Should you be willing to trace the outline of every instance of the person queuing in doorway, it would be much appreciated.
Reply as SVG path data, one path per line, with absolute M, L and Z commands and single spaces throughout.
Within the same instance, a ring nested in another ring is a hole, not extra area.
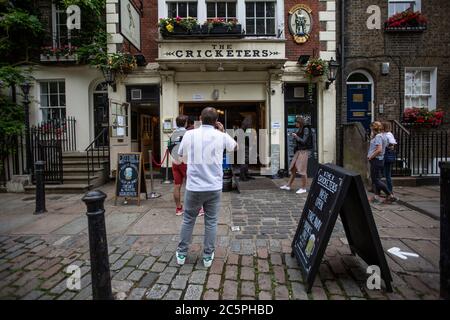
M 381 122 L 375 121 L 370 125 L 371 131 L 371 138 L 369 148 L 367 155 L 368 160 L 370 165 L 370 176 L 372 184 L 373 191 L 375 196 L 368 199 L 372 202 L 379 202 L 378 198 L 382 190 L 386 195 L 386 202 L 389 203 L 393 202 L 396 200 L 392 193 L 389 190 L 385 183 L 381 181 L 382 173 L 384 169 L 384 156 L 385 150 L 387 143 L 383 135 L 383 127 Z
M 210 267 L 214 258 L 215 243 L 217 230 L 218 218 L 221 205 L 221 198 L 223 182 L 223 172 L 222 168 L 223 154 L 224 150 L 231 152 L 238 146 L 233 138 L 224 132 L 224 126 L 218 120 L 218 114 L 216 108 L 208 107 L 202 110 L 200 118 L 202 124 L 199 128 L 187 131 L 179 147 L 178 154 L 186 160 L 188 165 L 187 170 L 187 179 L 184 206 L 185 204 L 183 220 L 180 233 L 180 240 L 176 252 L 177 264 L 182 265 L 185 263 L 195 224 L 198 210 L 203 206 L 205 213 L 205 228 L 203 254 L 203 262 L 205 267 Z
M 296 126 L 298 129 L 297 133 L 292 133 L 291 136 L 295 143 L 294 156 L 291 162 L 289 169 L 291 173 L 289 179 L 288 184 L 281 186 L 280 189 L 287 190 L 291 190 L 292 186 L 298 172 L 301 176 L 301 182 L 300 189 L 297 190 L 296 194 L 302 194 L 307 192 L 306 188 L 307 180 L 307 172 L 308 160 L 311 151 L 313 147 L 312 139 L 312 135 L 311 128 L 305 125 L 305 121 L 303 117 L 297 117 L 296 122 Z
M 247 129 L 252 129 L 252 120 L 251 116 L 246 116 L 243 120 L 241 124 L 241 128 L 243 131 L 245 135 L 245 139 L 244 154 L 244 163 L 240 164 L 239 167 L 240 175 L 239 177 L 240 181 L 244 181 L 253 180 L 254 178 L 249 175 L 249 168 L 248 166 L 249 162 L 250 142 L 251 144 L 250 139 L 247 133 Z
M 391 123 L 387 121 L 382 122 L 383 128 L 383 136 L 385 140 L 386 144 L 385 152 L 384 157 L 384 174 L 386 182 L 386 185 L 390 193 L 393 194 L 393 187 L 391 175 L 392 175 L 392 167 L 396 159 L 396 148 L 397 142 L 394 136 L 391 131 L 392 129 Z
M 183 161 L 183 159 L 178 156 L 178 149 L 183 137 L 186 132 L 186 128 L 188 124 L 188 117 L 184 115 L 179 115 L 176 119 L 176 124 L 177 128 L 173 133 L 170 139 L 169 147 L 169 151 L 172 156 L 172 171 L 174 179 L 174 185 L 173 196 L 176 206 L 176 215 L 179 216 L 183 214 L 183 208 L 181 202 L 181 189 L 183 182 L 186 177 L 187 165 Z

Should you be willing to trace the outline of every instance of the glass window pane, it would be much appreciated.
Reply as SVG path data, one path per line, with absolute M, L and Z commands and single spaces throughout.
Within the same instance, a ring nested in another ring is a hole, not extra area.
M 226 3 L 224 2 L 217 2 L 217 17 L 226 17 Z
M 256 22 L 256 34 L 266 34 L 265 29 L 265 23 L 264 19 L 257 19 Z
M 249 34 L 255 34 L 255 30 L 254 21 L 253 19 L 246 19 L 246 33 Z
M 40 85 L 41 90 L 41 94 L 47 94 L 48 92 L 48 82 L 41 82 Z
M 65 83 L 66 82 L 62 81 L 60 82 L 59 83 L 59 93 L 64 93 L 65 91 Z
M 50 115 L 48 111 L 50 109 L 44 109 L 46 108 L 40 110 L 42 110 L 42 118 L 45 122 L 45 120 L 49 120 L 50 119 Z
M 50 106 L 54 107 L 57 106 L 58 106 L 58 95 L 50 95 Z
M 187 3 L 180 2 L 179 4 L 178 2 L 178 16 L 183 17 L 187 17 Z
M 40 103 L 42 107 L 47 107 L 48 105 L 48 95 L 44 94 L 42 96 L 41 94 Z
M 173 3 L 172 2 L 168 3 L 168 16 L 169 18 L 173 18 L 177 16 L 177 3 Z
M 227 12 L 227 16 L 230 18 L 235 18 L 236 16 L 236 3 L 234 2 L 228 2 L 227 5 L 228 3 Z
M 55 94 L 58 93 L 58 86 L 57 82 L 50 82 L 50 92 L 51 94 Z
M 254 2 L 246 2 L 246 16 L 249 17 L 254 17 Z
M 430 82 L 431 74 L 431 72 L 429 71 L 423 71 L 422 74 L 422 82 Z
M 411 85 L 406 84 L 405 87 L 405 94 L 412 94 L 412 89 Z
M 273 2 L 267 2 L 266 5 L 266 17 L 274 17 L 275 15 L 275 3 Z
M 275 34 L 275 19 L 267 19 L 266 22 L 266 33 L 269 34 Z
M 66 118 L 66 109 L 65 108 L 61 108 L 60 111 L 61 111 L 60 115 L 61 119 Z
M 197 3 L 191 2 L 187 5 L 189 6 L 189 10 L 188 14 L 191 18 L 192 17 L 196 18 L 197 16 Z
M 215 10 L 215 3 L 211 2 L 208 2 L 207 5 L 207 18 L 212 18 L 216 17 Z
M 410 97 L 406 97 L 405 100 L 405 107 L 409 107 L 413 106 L 411 104 L 411 99 Z
M 256 16 L 259 17 L 264 17 L 265 5 L 265 3 L 263 2 L 256 2 Z
M 408 84 L 412 84 L 412 73 L 410 72 L 406 72 L 405 75 L 405 82 Z
M 66 98 L 64 94 L 59 96 L 60 101 L 59 106 L 66 106 Z

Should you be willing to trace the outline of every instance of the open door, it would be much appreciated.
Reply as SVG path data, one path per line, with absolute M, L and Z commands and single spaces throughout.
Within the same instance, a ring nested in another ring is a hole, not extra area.
M 130 104 L 126 102 L 110 99 L 109 117 L 110 121 L 110 166 L 111 170 L 110 175 L 115 176 L 116 169 L 117 163 L 117 159 L 118 153 L 124 153 L 131 152 L 131 141 L 130 128 L 131 124 L 130 109 Z

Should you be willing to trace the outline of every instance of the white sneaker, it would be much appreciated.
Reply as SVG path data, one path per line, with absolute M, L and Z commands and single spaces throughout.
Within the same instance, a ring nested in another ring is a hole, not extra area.
M 209 268 L 212 264 L 214 257 L 214 252 L 213 252 L 210 258 L 203 258 L 203 261 L 204 267 Z
M 176 252 L 177 264 L 180 265 L 184 265 L 186 260 L 186 256 L 178 253 L 179 252 Z
M 284 185 L 279 188 L 283 190 L 288 190 L 288 191 L 292 189 L 287 185 Z
M 302 188 L 300 188 L 297 192 L 296 190 L 296 194 L 302 194 L 307 192 L 308 191 Z

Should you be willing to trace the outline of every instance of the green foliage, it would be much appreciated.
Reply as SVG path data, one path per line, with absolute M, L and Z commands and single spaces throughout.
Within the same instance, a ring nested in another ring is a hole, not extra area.
M 0 96 L 0 136 L 6 137 L 14 135 L 19 133 L 23 130 L 24 118 L 24 112 L 23 107 L 13 102 L 8 98 L 4 96 Z
M 90 10 L 98 16 L 101 16 L 104 9 L 106 5 L 106 0 L 61 0 L 61 2 L 66 8 L 71 5 L 78 5 L 81 9 L 83 12 L 83 9 L 88 9 Z
M 81 46 L 77 49 L 78 58 L 81 63 L 88 63 L 95 66 L 99 64 L 106 63 L 105 53 L 107 52 L 107 34 L 105 30 L 99 29 L 92 38 L 92 42 Z
M 23 83 L 27 80 L 30 80 L 30 76 L 24 73 L 22 69 L 8 65 L 5 66 L 1 67 L 0 68 L 0 81 L 2 81 L 4 86 L 11 86 Z

